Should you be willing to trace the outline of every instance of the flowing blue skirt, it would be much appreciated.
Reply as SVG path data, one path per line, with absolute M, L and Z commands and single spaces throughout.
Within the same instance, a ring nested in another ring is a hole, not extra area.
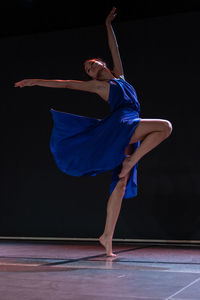
M 110 194 L 112 193 L 119 179 L 118 175 L 120 172 L 125 155 L 125 149 L 128 145 L 133 134 L 140 121 L 139 114 L 130 106 L 120 107 L 120 108 L 113 112 L 103 119 L 99 119 L 82 116 L 54 110 L 55 109 L 50 109 L 53 119 L 53 127 L 50 142 L 50 149 L 58 168 L 63 172 L 69 175 L 76 176 L 94 176 L 110 170 L 112 171 L 112 181 L 110 187 Z M 124 198 L 130 198 L 137 195 L 137 163 L 132 169 L 127 184 Z M 132 151 L 133 153 L 140 143 L 136 143 L 132 144 Z

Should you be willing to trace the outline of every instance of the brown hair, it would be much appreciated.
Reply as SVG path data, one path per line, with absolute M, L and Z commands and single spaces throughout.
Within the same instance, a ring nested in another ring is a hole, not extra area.
M 84 65 L 85 67 L 85 63 L 91 60 L 95 60 L 94 59 L 103 63 L 107 66 L 106 62 L 101 58 L 97 57 L 99 58 L 91 58 L 84 61 Z

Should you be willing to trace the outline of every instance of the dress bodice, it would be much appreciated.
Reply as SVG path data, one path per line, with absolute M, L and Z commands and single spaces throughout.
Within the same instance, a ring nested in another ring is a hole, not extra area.
M 121 78 L 114 78 L 109 80 L 110 84 L 110 89 L 108 101 L 109 104 L 112 112 L 119 108 L 119 107 L 126 106 L 130 106 L 139 113 L 140 111 L 140 105 L 137 96 L 136 92 L 133 86 L 123 79 Z

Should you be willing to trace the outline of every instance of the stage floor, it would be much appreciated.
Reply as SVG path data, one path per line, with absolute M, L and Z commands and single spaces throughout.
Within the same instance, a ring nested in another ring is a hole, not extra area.
M 136 300 L 165 300 L 169 299 L 200 300 L 200 247 L 184 246 L 166 246 L 138 244 L 113 244 L 113 252 L 118 256 L 115 258 L 106 258 L 103 247 L 97 243 L 83 243 L 28 241 L 5 241 L 0 241 L 0 299 L 5 300 L 41 300 L 45 299 L 52 300 L 128 300 L 132 299 Z

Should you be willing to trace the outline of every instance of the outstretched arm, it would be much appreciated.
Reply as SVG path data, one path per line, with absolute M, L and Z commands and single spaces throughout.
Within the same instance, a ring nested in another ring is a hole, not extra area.
M 21 88 L 27 86 L 39 86 L 57 88 L 65 88 L 79 90 L 96 93 L 98 94 L 100 89 L 102 89 L 102 83 L 96 80 L 83 81 L 73 80 L 63 80 L 55 79 L 57 80 L 37 79 L 24 79 L 14 84 L 15 87 L 19 87 Z
M 109 14 L 106 19 L 106 26 L 107 30 L 108 40 L 109 49 L 110 49 L 113 61 L 113 73 L 117 76 L 124 76 L 124 73 L 122 64 L 120 56 L 119 49 L 114 31 L 111 24 L 112 20 L 116 17 L 117 14 L 114 12 L 116 12 L 116 8 L 114 6 L 113 8 Z

